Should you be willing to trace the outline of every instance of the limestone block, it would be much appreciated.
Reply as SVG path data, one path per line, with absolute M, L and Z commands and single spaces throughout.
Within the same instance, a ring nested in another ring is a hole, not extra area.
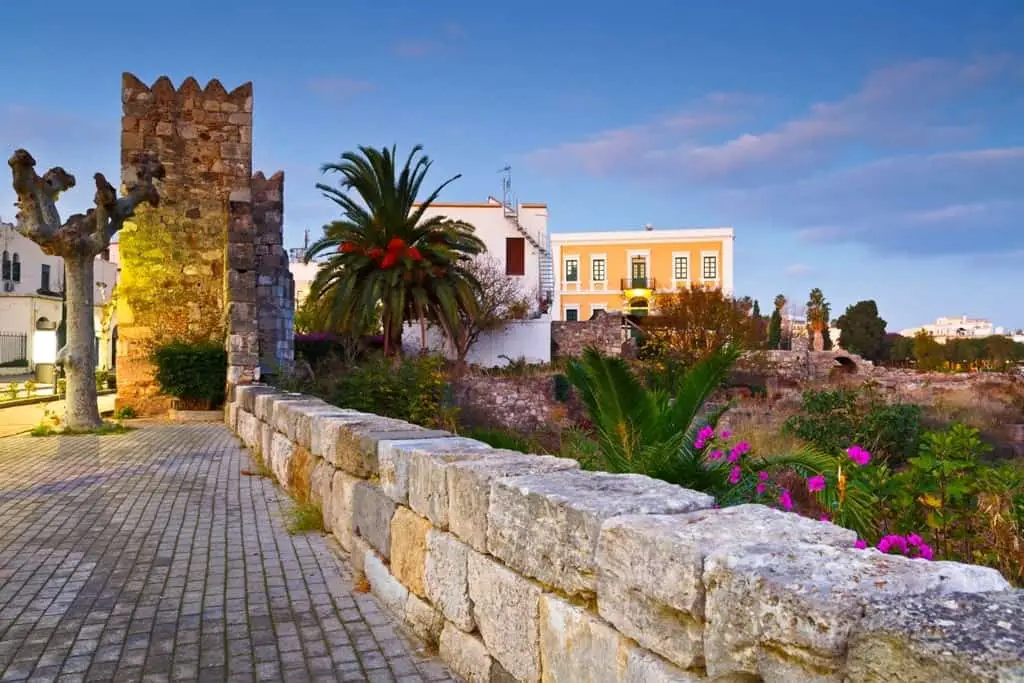
M 704 683 L 708 680 L 698 673 L 693 673 L 682 670 L 672 665 L 646 650 L 630 645 L 626 650 L 624 660 L 620 655 L 620 671 L 618 680 L 622 683 Z
M 410 593 L 407 599 L 404 614 L 404 620 L 415 635 L 428 644 L 437 645 L 445 622 L 443 615 L 429 603 Z
M 329 503 L 324 510 L 324 518 L 329 519 L 330 531 L 344 550 L 353 550 L 355 486 L 362 481 L 360 480 L 330 466 L 333 473 Z
M 338 408 L 325 403 L 321 406 L 308 407 L 298 412 L 294 430 L 295 434 L 294 439 L 297 443 L 312 452 L 313 432 L 318 418 L 335 416 L 340 417 L 356 412 Z
M 393 615 L 400 619 L 404 619 L 406 605 L 409 595 L 408 590 L 389 573 L 388 568 L 384 563 L 371 549 L 365 553 L 363 567 L 366 578 L 370 585 L 372 592 Z
M 329 410 L 334 408 L 320 399 L 299 394 L 302 398 L 296 400 L 278 401 L 274 403 L 272 422 L 276 430 L 286 435 L 293 442 L 297 442 L 297 425 L 300 414 L 306 409 L 312 409 Z
M 237 419 L 240 409 L 237 403 L 231 402 L 225 404 L 225 422 L 229 429 L 233 433 L 237 433 Z
M 364 481 L 357 481 L 353 487 L 353 531 L 359 536 L 365 539 L 386 559 L 390 559 L 391 521 L 397 506 L 392 500 L 383 494 L 379 487 Z
M 541 589 L 526 579 L 488 557 L 471 551 L 468 557 L 469 590 L 473 608 L 473 615 L 488 651 L 517 680 L 532 683 L 540 680 L 539 616 Z
M 487 457 L 479 460 L 463 460 L 449 463 L 447 469 L 448 505 L 448 523 L 451 531 L 476 550 L 482 552 L 487 552 L 487 533 L 491 486 L 495 479 L 512 476 L 579 469 L 578 461 L 548 456 L 523 454 L 516 451 L 495 450 L 487 453 Z
M 897 600 L 931 591 L 936 594 L 958 592 L 981 593 L 1007 590 L 1009 584 L 992 568 L 946 562 L 933 562 L 883 554 L 878 551 L 789 543 L 723 547 L 705 557 L 705 663 L 709 676 L 759 675 L 765 681 L 836 681 L 841 679 L 841 668 L 849 634 L 870 600 Z
M 352 535 L 351 539 L 350 558 L 352 565 L 354 582 L 366 578 L 365 569 L 365 559 L 368 553 L 372 555 L 376 556 L 372 548 L 364 539 Z
M 413 593 L 421 597 L 426 597 L 426 593 L 424 576 L 426 563 L 428 542 L 428 533 L 431 529 L 430 522 L 403 506 L 399 506 L 391 520 L 391 573 Z
M 427 598 L 442 611 L 446 619 L 456 627 L 468 633 L 475 630 L 469 593 L 468 574 L 468 563 L 469 547 L 450 534 L 432 528 L 427 535 L 427 555 L 424 576 L 424 580 Z
M 261 448 L 262 436 L 262 426 L 260 422 L 253 414 L 246 410 L 240 410 L 238 414 L 237 425 L 237 434 L 247 448 L 254 452 L 259 452 Z
M 324 503 L 331 497 L 331 482 L 334 471 L 334 467 L 321 458 L 317 458 L 313 467 L 310 477 L 311 481 L 310 496 L 309 500 L 313 504 L 321 508 L 324 518 L 325 531 L 330 531 L 329 521 L 326 508 Z
M 264 422 L 260 422 L 260 428 L 261 436 L 259 453 L 265 465 L 270 468 L 271 463 L 272 441 L 276 432 L 271 424 Z
M 379 441 L 426 438 L 433 435 L 450 436 L 448 432 L 436 432 L 401 421 L 364 413 L 355 413 L 350 415 L 316 418 L 318 435 L 311 434 L 311 443 L 315 454 L 326 459 L 337 467 L 355 476 L 367 478 L 378 474 L 377 454 Z
M 492 683 L 493 660 L 484 644 L 478 636 L 465 633 L 449 624 L 445 624 L 440 637 L 439 650 L 440 657 L 448 666 L 452 672 L 468 683 Z
M 514 569 L 572 595 L 592 595 L 596 589 L 594 560 L 601 524 L 610 517 L 626 514 L 667 514 L 689 512 L 713 506 L 714 500 L 709 496 L 640 475 L 616 474 L 565 470 L 496 480 L 492 484 L 488 516 L 488 551 Z
M 787 542 L 817 543 L 844 548 L 852 547 L 856 539 L 854 531 L 759 505 L 742 505 L 723 509 L 702 510 L 682 515 L 627 515 L 607 520 L 601 528 L 596 557 L 598 607 L 600 615 L 625 635 L 684 669 L 700 666 L 703 661 L 704 602 L 705 594 L 703 581 L 704 561 L 708 554 L 725 546 L 762 543 L 765 539 L 779 538 Z
M 903 683 L 930 683 L 934 681 L 955 681 L 959 683 L 978 683 L 994 681 L 1024 681 L 1024 590 L 1015 590 L 997 594 L 957 594 L 941 596 L 912 596 L 895 603 L 874 603 L 868 606 L 865 617 L 857 626 L 850 639 L 846 665 L 846 680 L 854 683 L 895 679 Z
M 254 413 L 262 422 L 273 424 L 274 407 L 278 402 L 301 400 L 308 398 L 303 395 L 296 393 L 287 393 L 274 390 L 275 391 L 256 394 L 254 400 Z
M 380 485 L 387 495 L 400 504 L 408 506 L 409 472 L 409 464 L 413 453 L 429 453 L 436 452 L 445 453 L 471 450 L 490 449 L 490 446 L 482 442 L 462 437 L 438 437 L 400 441 L 391 439 L 380 441 L 378 445 L 378 458 Z
M 441 530 L 447 530 L 449 522 L 449 503 L 448 470 L 453 463 L 464 461 L 481 460 L 495 453 L 494 449 L 476 447 L 455 451 L 414 451 L 409 454 L 409 506 L 415 511 L 428 519 Z
M 272 437 L 269 462 L 270 468 L 278 482 L 283 486 L 287 487 L 288 477 L 288 470 L 289 462 L 294 455 L 295 451 L 295 445 L 284 435 L 278 432 L 274 432 Z
M 249 384 L 247 385 L 237 385 L 234 390 L 235 394 L 235 402 L 240 404 L 243 409 L 253 414 L 256 409 L 255 405 L 257 396 L 263 394 L 269 394 L 282 393 L 274 387 L 261 384 Z
M 625 644 L 621 636 L 615 630 L 586 611 L 552 595 L 545 594 L 540 601 L 540 655 L 543 681 L 554 683 L 589 683 L 595 681 L 618 681 L 620 647 L 624 650 Z

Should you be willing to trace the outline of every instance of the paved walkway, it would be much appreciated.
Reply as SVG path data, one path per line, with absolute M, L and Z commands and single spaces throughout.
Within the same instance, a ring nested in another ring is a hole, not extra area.
M 154 423 L 124 435 L 0 439 L 0 681 L 451 681 L 445 669 L 405 638 L 371 595 L 352 592 L 348 565 L 335 554 L 329 538 L 319 534 L 289 535 L 284 514 L 289 499 L 268 480 L 239 474 L 250 462 L 224 425 L 171 425 Z

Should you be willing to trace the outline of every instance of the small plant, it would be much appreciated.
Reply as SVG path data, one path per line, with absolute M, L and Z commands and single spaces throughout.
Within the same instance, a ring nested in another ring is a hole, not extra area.
M 107 389 L 110 381 L 110 372 L 104 369 L 97 369 L 95 372 L 95 382 L 97 391 L 103 391 Z
M 289 511 L 289 518 L 288 531 L 292 534 L 296 534 L 314 531 L 323 531 L 324 529 L 322 512 L 319 506 L 312 503 L 306 502 L 294 505 Z
M 123 406 L 114 411 L 114 419 L 120 420 L 133 419 L 137 417 L 136 411 L 131 406 Z
M 7 385 L 6 390 L 7 400 L 16 400 L 20 391 L 20 385 L 16 382 L 11 382 Z
M 187 405 L 210 409 L 215 408 L 223 403 L 225 396 L 225 382 L 227 367 L 227 353 L 221 345 L 209 342 L 199 343 L 173 342 L 157 349 L 154 354 L 154 361 L 157 367 L 156 378 L 162 392 L 179 399 Z
M 55 389 L 57 397 L 62 397 L 66 396 L 66 390 L 67 382 L 66 378 L 59 378 L 56 383 Z
M 41 437 L 52 436 L 85 436 L 89 435 L 98 436 L 117 435 L 126 433 L 134 430 L 134 428 L 126 426 L 119 422 L 105 422 L 99 427 L 95 429 L 84 430 L 60 429 L 45 422 L 36 426 L 29 432 L 31 436 Z
M 37 383 L 32 380 L 27 380 L 24 384 L 25 391 L 27 397 L 31 397 L 34 395 L 37 388 Z
M 543 453 L 547 452 L 541 445 L 531 438 L 509 431 L 500 429 L 472 428 L 460 432 L 463 436 L 483 442 L 495 448 L 518 451 L 524 453 Z

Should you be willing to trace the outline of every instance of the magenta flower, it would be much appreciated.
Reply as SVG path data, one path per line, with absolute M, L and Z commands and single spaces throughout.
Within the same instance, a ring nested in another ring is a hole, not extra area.
M 732 450 L 727 457 L 728 462 L 732 463 L 736 463 L 740 458 L 740 454 L 733 450 Z
M 783 509 L 787 511 L 792 510 L 793 506 L 792 500 L 789 492 L 787 489 L 783 489 L 779 497 L 779 503 Z
M 739 466 L 735 466 L 730 470 L 729 483 L 735 485 L 739 483 L 742 475 L 742 468 Z
M 709 454 L 708 458 L 712 460 L 717 460 L 722 458 L 724 454 L 721 450 L 716 449 Z
M 766 491 L 767 485 L 763 482 L 756 484 L 755 490 L 758 495 L 762 494 Z
M 867 465 L 871 459 L 871 454 L 860 446 L 854 445 L 847 449 L 847 453 L 851 460 L 860 466 Z
M 826 480 L 824 475 L 820 475 L 813 476 L 807 479 L 807 487 L 810 492 L 814 492 L 823 491 L 826 487 Z
M 704 425 L 698 433 L 698 437 L 703 439 L 708 440 L 714 437 L 714 429 L 709 425 Z
M 824 522 L 831 522 L 830 517 L 827 515 L 822 515 L 819 519 L 819 521 Z
M 925 544 L 921 544 L 918 548 L 918 557 L 922 559 L 928 560 L 932 560 L 934 555 L 932 549 L 929 545 Z
M 745 441 L 740 441 L 733 447 L 733 451 L 738 453 L 741 456 L 747 453 L 752 449 L 749 443 Z
M 866 549 L 867 547 L 867 542 L 862 539 L 858 538 L 855 542 L 854 547 L 857 549 Z
M 767 482 L 769 480 L 769 476 L 767 472 L 762 470 L 757 473 L 758 479 L 763 482 Z
M 727 439 L 731 437 L 731 432 L 727 430 L 721 432 L 720 437 L 723 439 Z

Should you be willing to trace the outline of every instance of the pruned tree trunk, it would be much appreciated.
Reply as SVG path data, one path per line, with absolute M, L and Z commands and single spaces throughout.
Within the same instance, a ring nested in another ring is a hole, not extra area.
M 65 257 L 67 304 L 67 345 L 64 352 L 63 363 L 67 379 L 65 424 L 75 429 L 94 428 L 101 424 L 95 376 L 97 361 L 95 350 L 95 326 L 92 297 L 87 295 L 94 290 L 94 256 L 73 255 Z
M 75 177 L 59 167 L 50 168 L 41 178 L 35 171 L 36 161 L 25 149 L 17 149 L 9 160 L 19 209 L 16 226 L 19 232 L 40 246 L 44 253 L 61 257 L 65 263 L 66 343 L 60 354 L 67 374 L 65 427 L 83 431 L 101 426 L 95 380 L 95 321 L 93 315 L 95 257 L 110 244 L 112 238 L 142 202 L 159 205 L 159 194 L 153 182 L 164 177 L 165 171 L 159 161 L 147 154 L 137 155 L 134 181 L 128 182 L 128 193 L 120 198 L 101 172 L 94 175 L 96 190 L 93 209 L 84 214 L 73 214 L 63 225 L 55 203 L 60 193 L 75 186 Z

